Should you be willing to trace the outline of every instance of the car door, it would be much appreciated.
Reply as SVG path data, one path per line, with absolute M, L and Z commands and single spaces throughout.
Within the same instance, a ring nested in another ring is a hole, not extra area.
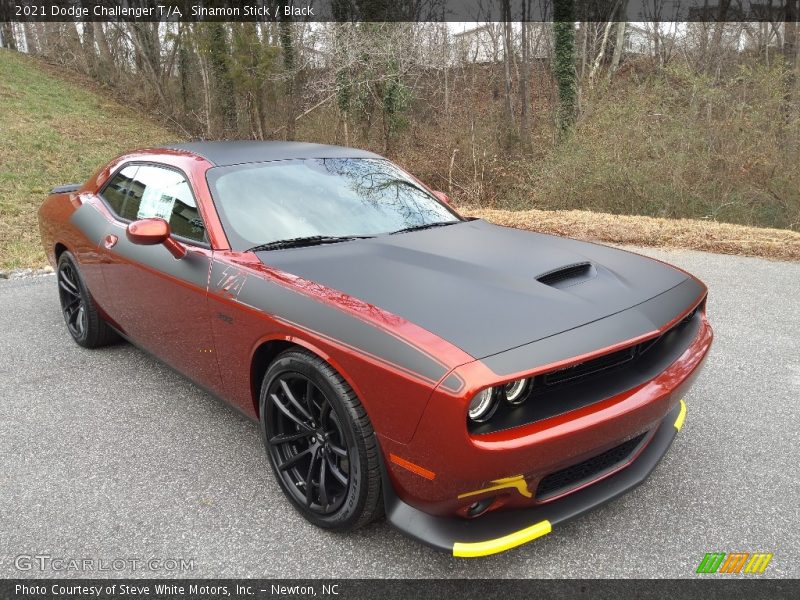
M 213 343 L 207 300 L 208 279 L 212 253 L 195 197 L 185 175 L 177 169 L 156 164 L 128 164 L 112 177 L 99 195 L 115 216 L 100 246 L 106 254 L 102 270 L 110 303 L 109 314 L 129 338 L 174 368 L 215 392 L 222 392 L 222 386 Z M 135 244 L 128 240 L 125 229 L 131 221 L 152 217 L 163 218 L 169 222 L 173 238 L 187 247 L 187 254 L 178 260 L 161 244 L 149 246 Z

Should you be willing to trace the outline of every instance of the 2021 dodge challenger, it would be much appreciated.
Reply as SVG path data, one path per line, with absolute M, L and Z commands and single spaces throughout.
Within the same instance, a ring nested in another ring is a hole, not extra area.
M 289 500 L 310 521 L 326 529 L 356 529 L 383 514 L 401 531 L 435 548 L 466 557 L 497 553 L 551 532 L 551 528 L 642 483 L 666 451 L 686 418 L 683 398 L 701 368 L 713 338 L 705 313 L 706 287 L 692 275 L 658 261 L 610 247 L 509 228 L 459 216 L 445 197 L 377 154 L 343 147 L 287 142 L 196 142 L 133 152 L 113 160 L 82 185 L 55 187 L 39 211 L 41 239 L 57 274 L 59 299 L 68 331 L 77 344 L 92 349 L 123 336 L 258 422 L 276 479 Z

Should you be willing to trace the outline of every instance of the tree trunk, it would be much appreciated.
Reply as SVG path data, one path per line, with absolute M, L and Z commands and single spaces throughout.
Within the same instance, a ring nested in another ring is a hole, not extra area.
M 157 94 L 162 107 L 166 109 L 170 106 L 165 94 L 161 73 L 161 59 L 160 55 L 161 49 L 158 33 L 158 23 L 130 23 L 130 38 L 136 49 L 136 55 L 141 67 L 148 76 Z
M 784 53 L 788 69 L 793 72 L 797 70 L 798 63 L 798 25 L 797 21 L 800 16 L 800 0 L 787 0 L 785 10 L 784 35 L 783 43 Z
M 608 75 L 610 80 L 612 75 L 616 72 L 619 67 L 624 50 L 624 45 L 627 22 L 621 20 L 617 25 L 616 37 L 612 59 Z
M 101 22 L 94 23 L 93 31 L 95 40 L 99 53 L 99 68 L 97 71 L 100 79 L 109 84 L 113 82 L 116 71 L 112 51 L 105 30 L 105 24 Z
M 611 65 L 608 74 L 609 79 L 618 69 L 624 52 L 625 36 L 627 23 L 626 20 L 628 0 L 622 0 L 619 6 L 617 13 L 616 38 L 614 44 L 614 48 Z
M 610 20 L 606 23 L 600 47 L 589 76 L 590 86 L 592 86 L 597 72 L 605 57 L 609 34 L 614 22 Z M 610 14 L 612 19 L 617 12 L 619 6 L 620 0 L 617 0 Z
M 203 56 L 199 54 L 199 63 L 201 79 L 202 80 L 204 129 L 204 137 L 207 138 L 211 137 L 212 133 L 212 128 L 210 112 L 211 96 L 211 88 L 209 70 L 207 62 Z
M 577 77 L 575 63 L 574 0 L 554 0 L 554 76 L 558 85 L 559 105 L 557 120 L 558 126 L 563 135 L 569 131 L 575 122 L 577 115 Z
M 526 145 L 530 143 L 530 94 L 529 85 L 530 71 L 529 52 L 530 48 L 529 43 L 529 23 L 526 21 L 529 16 L 529 8 L 530 0 L 522 0 L 521 44 L 520 94 L 520 133 L 522 140 Z
M 95 33 L 94 35 L 95 22 L 89 21 L 84 23 L 81 42 L 83 53 L 83 57 L 87 72 L 93 76 L 96 74 L 97 64 L 97 56 L 95 42 Z
M 443 55 L 442 60 L 444 71 L 444 108 L 446 123 L 450 123 L 451 116 L 450 111 L 450 82 L 449 78 L 450 64 L 450 56 L 449 35 L 447 23 L 443 23 L 442 31 L 443 41 L 442 45 Z
M 797 78 L 797 27 L 798 11 L 798 0 L 788 0 L 786 4 L 785 13 L 783 54 L 787 70 L 784 86 L 784 120 L 787 125 L 791 122 L 793 115 L 793 99 L 796 88 Z
M 504 0 L 502 5 L 504 24 L 503 34 L 504 46 L 504 54 L 503 58 L 504 70 L 505 104 L 505 109 L 509 128 L 513 130 L 515 126 L 512 95 L 512 81 L 511 68 L 513 57 L 512 29 L 511 18 L 510 0 Z
M 33 24 L 28 22 L 23 22 L 23 29 L 25 41 L 26 52 L 33 55 L 39 54 L 38 40 L 36 38 L 36 33 Z
M 215 103 L 219 109 L 220 118 L 216 134 L 223 137 L 236 133 L 237 118 L 235 98 L 229 64 L 229 46 L 226 26 L 222 23 L 212 23 L 207 25 L 210 27 L 209 62 L 210 71 L 213 77 L 213 84 Z
M 727 13 L 731 0 L 720 0 L 718 6 L 718 20 L 715 26 L 711 47 L 711 58 L 707 63 L 707 67 L 712 68 L 718 67 L 719 60 L 721 56 L 721 50 L 723 35 L 726 24 L 726 19 Z
M 35 22 L 37 23 L 31 23 L 36 41 L 36 48 L 37 54 L 41 55 L 46 54 L 48 47 L 48 23 Z
M 287 140 L 292 140 L 295 136 L 295 51 L 290 21 L 281 21 L 279 26 L 280 28 L 280 39 L 283 55 L 283 64 L 286 80 L 286 124 L 285 135 Z
M 0 36 L 2 42 L 1 47 L 16 51 L 17 50 L 17 46 L 13 24 L 8 21 L 2 21 L 0 24 Z

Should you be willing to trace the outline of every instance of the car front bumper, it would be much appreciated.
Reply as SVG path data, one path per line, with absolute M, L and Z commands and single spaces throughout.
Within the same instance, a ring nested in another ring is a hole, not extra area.
M 438 550 L 460 557 L 481 557 L 505 551 L 550 533 L 554 527 L 612 500 L 637 486 L 647 478 L 667 451 L 684 422 L 687 404 L 681 400 L 659 424 L 649 442 L 630 464 L 608 477 L 554 501 L 528 508 L 504 511 L 494 511 L 474 519 L 433 515 L 422 511 L 402 501 L 396 494 L 385 473 L 383 486 L 387 520 L 403 533 Z

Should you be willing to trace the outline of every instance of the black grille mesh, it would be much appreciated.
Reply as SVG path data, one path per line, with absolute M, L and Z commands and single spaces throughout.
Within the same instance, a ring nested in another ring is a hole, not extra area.
M 543 378 L 545 385 L 553 385 L 580 378 L 602 371 L 616 367 L 626 363 L 634 358 L 638 347 L 634 346 L 587 361 L 578 364 L 567 368 L 551 372 L 545 374 Z
M 546 497 L 564 491 L 582 482 L 586 481 L 627 460 L 647 434 L 646 432 L 605 452 L 588 459 L 582 462 L 553 473 L 541 479 L 536 492 L 536 498 Z
M 601 372 L 619 367 L 635 359 L 657 344 L 667 334 L 689 323 L 694 317 L 697 312 L 697 307 L 689 313 L 675 326 L 660 336 L 651 339 L 634 346 L 605 355 L 562 369 L 543 374 L 541 381 L 546 386 L 553 386 L 568 382 L 577 382 Z

